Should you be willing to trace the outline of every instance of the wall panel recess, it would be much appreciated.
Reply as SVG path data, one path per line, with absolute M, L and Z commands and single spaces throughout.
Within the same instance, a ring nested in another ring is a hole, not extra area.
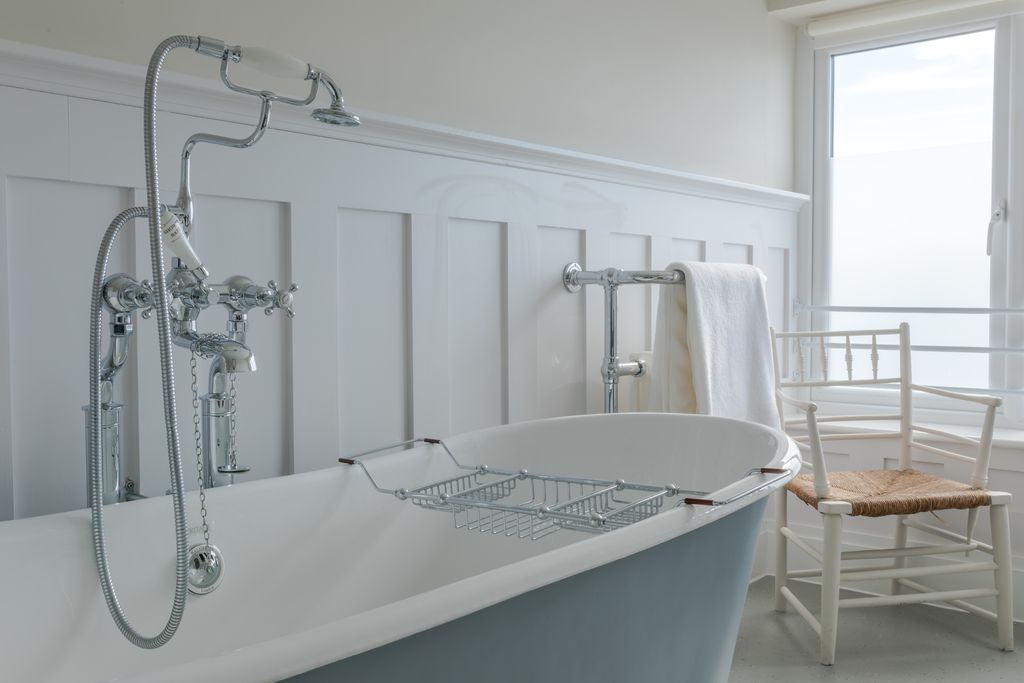
M 448 322 L 451 422 L 450 431 L 457 433 L 505 423 L 508 419 L 507 390 L 506 226 L 502 223 L 474 220 L 451 219 L 448 223 Z
M 787 313 L 792 295 L 790 288 L 790 252 L 787 248 L 775 247 L 768 247 L 767 252 L 767 261 L 760 266 L 771 285 L 767 291 L 769 313 L 779 332 L 790 329 L 790 322 Z
M 702 261 L 706 260 L 706 242 L 699 240 L 680 238 L 676 238 L 671 240 L 671 256 L 672 262 L 697 261 Z M 654 265 L 657 269 L 665 266 Z
M 567 263 L 584 261 L 585 231 L 578 229 L 540 226 L 537 236 L 537 269 L 547 277 L 538 277 L 532 288 L 534 293 L 533 309 L 536 313 L 537 343 L 538 350 L 537 385 L 538 414 L 543 417 L 586 413 L 586 317 L 585 296 L 567 293 L 559 277 L 555 277 Z
M 54 180 L 13 177 L 6 182 L 7 265 L 10 326 L 10 371 L 12 452 L 14 516 L 23 517 L 85 506 L 85 415 L 81 407 L 88 402 L 87 363 L 90 284 L 100 236 L 112 217 L 129 206 L 129 192 L 122 188 Z M 131 270 L 132 230 L 125 230 L 109 262 L 110 273 Z M 126 381 L 114 398 L 127 404 L 135 404 L 134 380 L 130 369 L 122 371 Z M 131 406 L 124 411 L 130 435 L 139 415 Z M 104 324 L 104 349 L 108 330 Z M 137 462 L 137 452 L 128 457 Z
M 753 249 L 752 245 L 731 243 L 726 242 L 722 244 L 722 248 L 719 257 L 713 260 L 724 262 L 749 265 L 753 263 Z
M 339 275 L 338 281 L 339 327 L 338 339 L 340 404 L 338 424 L 343 453 L 352 453 L 411 438 L 410 378 L 409 239 L 409 217 L 402 213 L 348 209 L 338 209 L 339 248 L 338 253 Z

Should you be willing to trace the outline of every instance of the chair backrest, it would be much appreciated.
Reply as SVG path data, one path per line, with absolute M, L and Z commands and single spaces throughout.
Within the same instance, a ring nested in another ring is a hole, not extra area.
M 898 328 L 886 329 L 786 332 L 771 332 L 775 359 L 775 389 L 795 391 L 801 389 L 828 387 L 885 385 L 898 386 L 900 393 L 899 413 L 886 412 L 819 418 L 819 422 L 830 421 L 900 420 L 900 435 L 910 430 L 912 419 L 909 326 L 904 322 Z M 880 373 L 880 351 L 896 350 L 900 356 L 896 373 L 889 370 Z M 841 361 L 839 374 L 834 369 L 837 354 Z M 792 368 L 786 377 L 782 376 L 783 368 L 788 366 Z M 777 401 L 780 412 L 780 420 L 784 419 L 781 402 Z
M 910 469 L 912 451 L 916 449 L 974 465 L 972 485 L 984 488 L 987 483 L 995 409 L 1001 402 L 995 397 L 969 395 L 917 385 L 912 382 L 909 324 L 902 322 L 897 329 L 882 329 L 791 332 L 771 332 L 775 365 L 776 402 L 783 430 L 788 426 L 807 425 L 808 437 L 796 440 L 811 453 L 815 476 L 815 488 L 819 496 L 827 495 L 828 484 L 821 444 L 824 440 L 900 438 L 899 469 Z M 819 387 L 867 386 L 893 385 L 900 391 L 898 412 L 817 416 L 814 403 L 792 399 L 786 394 Z M 954 399 L 970 400 L 988 406 L 980 440 L 913 423 L 913 393 L 915 389 Z M 899 421 L 898 432 L 888 430 L 819 434 L 818 423 L 877 421 Z M 977 455 L 973 457 L 914 440 L 917 433 L 938 437 L 977 448 Z M 898 371 L 894 373 L 885 368 L 891 364 L 880 363 L 880 351 L 898 351 Z M 785 403 L 795 405 L 806 413 L 803 417 L 786 419 Z M 830 367 L 830 359 L 832 367 L 840 365 L 838 376 Z M 783 376 L 786 366 L 793 369 Z M 841 362 L 836 363 L 836 354 L 840 354 Z
M 912 438 L 912 413 L 909 326 L 904 322 L 899 328 L 787 332 L 771 332 L 775 365 L 776 403 L 783 428 L 796 425 L 807 426 L 810 434 L 796 441 L 810 451 L 815 478 L 815 488 L 818 496 L 827 496 L 829 492 L 826 467 L 821 444 L 822 440 L 900 438 L 899 466 L 902 470 L 910 467 Z M 899 410 L 817 417 L 815 404 L 804 404 L 804 417 L 787 419 L 783 396 L 807 389 L 826 387 L 863 387 L 880 385 L 896 386 L 899 390 Z M 899 421 L 898 433 L 888 430 L 819 434 L 818 423 L 884 421 Z M 898 350 L 899 364 L 895 374 L 887 367 L 880 373 L 880 350 Z M 786 366 L 792 369 L 784 378 L 782 372 Z

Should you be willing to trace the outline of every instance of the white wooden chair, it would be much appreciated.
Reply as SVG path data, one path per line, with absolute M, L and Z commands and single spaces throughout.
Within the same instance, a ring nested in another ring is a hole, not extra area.
M 1011 494 L 986 490 L 995 414 L 1001 401 L 998 397 L 960 393 L 912 384 L 908 324 L 902 323 L 898 329 L 772 333 L 775 362 L 776 399 L 783 426 L 807 431 L 794 439 L 809 456 L 813 473 L 800 475 L 776 494 L 776 561 L 775 610 L 784 612 L 791 604 L 820 637 L 820 662 L 830 666 L 835 660 L 838 614 L 840 609 L 940 601 L 996 621 L 1000 648 L 1014 650 L 1012 611 L 1012 575 L 1008 508 Z M 835 386 L 867 386 L 883 384 L 899 386 L 899 412 L 887 414 L 817 416 L 817 404 L 790 396 L 804 388 Z M 979 404 L 985 409 L 983 427 L 977 440 L 912 423 L 912 396 L 916 391 Z M 872 470 L 853 472 L 828 472 L 821 443 L 835 439 L 898 439 L 898 470 Z M 895 516 L 895 540 L 892 548 L 843 551 L 841 537 L 844 515 Z M 797 535 L 787 524 L 787 489 L 819 512 L 824 526 L 821 550 Z M 912 469 L 912 454 L 915 450 L 973 464 L 973 475 L 969 484 L 945 479 Z M 821 577 L 820 621 L 786 588 L 787 578 Z M 921 582 L 933 576 L 992 572 L 993 587 L 978 588 L 978 582 L 958 590 L 936 590 Z M 911 514 L 951 509 L 968 509 L 966 533 L 959 534 L 915 518 Z M 840 583 L 891 579 L 891 595 L 839 599 Z M 820 432 L 822 423 L 848 423 L 889 419 L 898 424 L 898 431 Z M 891 341 L 898 338 L 899 376 L 879 377 L 879 339 Z M 908 558 L 949 554 L 970 555 L 973 550 L 988 554 L 990 559 L 935 565 L 908 566 Z M 822 568 L 789 571 L 786 552 L 790 543 L 814 559 Z M 993 544 L 989 545 L 972 538 L 980 507 L 989 507 Z M 938 437 L 976 448 L 973 458 L 919 441 L 920 435 Z M 854 349 L 870 349 L 870 371 L 864 379 L 854 378 Z M 841 378 L 829 377 L 828 356 L 830 350 L 842 351 L 846 369 Z M 907 545 L 908 527 L 942 539 L 931 545 Z M 994 596 L 997 611 L 985 610 L 966 600 Z M 789 358 L 796 366 L 792 377 L 781 377 L 782 358 Z M 849 566 L 849 561 L 888 560 L 879 564 Z M 795 408 L 803 416 L 788 420 L 784 408 Z

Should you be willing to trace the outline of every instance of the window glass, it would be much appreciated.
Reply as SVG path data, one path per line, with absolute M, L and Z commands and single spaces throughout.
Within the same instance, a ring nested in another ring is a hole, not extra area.
M 994 33 L 993 29 L 832 57 L 831 203 L 830 304 L 843 306 L 984 307 L 990 306 L 990 265 L 986 250 L 987 228 L 991 209 L 993 117 Z M 831 320 L 832 329 L 889 326 L 906 319 L 910 324 L 914 345 L 989 346 L 989 316 L 834 313 Z M 986 354 L 914 353 L 915 381 L 950 386 L 984 387 L 988 385 L 988 358 Z

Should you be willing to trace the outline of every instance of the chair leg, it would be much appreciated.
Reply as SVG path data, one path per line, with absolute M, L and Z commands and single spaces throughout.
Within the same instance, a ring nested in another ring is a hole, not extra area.
M 836 650 L 841 552 L 842 514 L 823 514 L 824 539 L 821 603 L 821 617 L 820 660 L 823 665 L 834 665 Z
M 782 593 L 782 589 L 786 584 L 788 569 L 788 542 L 781 530 L 786 527 L 788 522 L 787 511 L 787 490 L 783 487 L 778 490 L 775 495 L 775 612 L 786 612 L 788 603 Z
M 905 548 L 907 543 L 908 530 L 904 522 L 906 515 L 896 515 L 896 526 L 894 538 L 894 548 Z M 890 591 L 892 595 L 899 595 L 902 591 L 902 587 L 897 579 L 892 579 Z M 907 561 L 906 557 L 896 557 L 894 560 L 894 569 L 901 569 L 906 567 Z
M 992 504 L 990 510 L 994 559 L 997 566 L 995 573 L 995 586 L 998 591 L 996 602 L 998 636 L 1001 649 L 1008 651 L 1014 651 L 1013 612 L 1013 584 L 1008 504 Z

